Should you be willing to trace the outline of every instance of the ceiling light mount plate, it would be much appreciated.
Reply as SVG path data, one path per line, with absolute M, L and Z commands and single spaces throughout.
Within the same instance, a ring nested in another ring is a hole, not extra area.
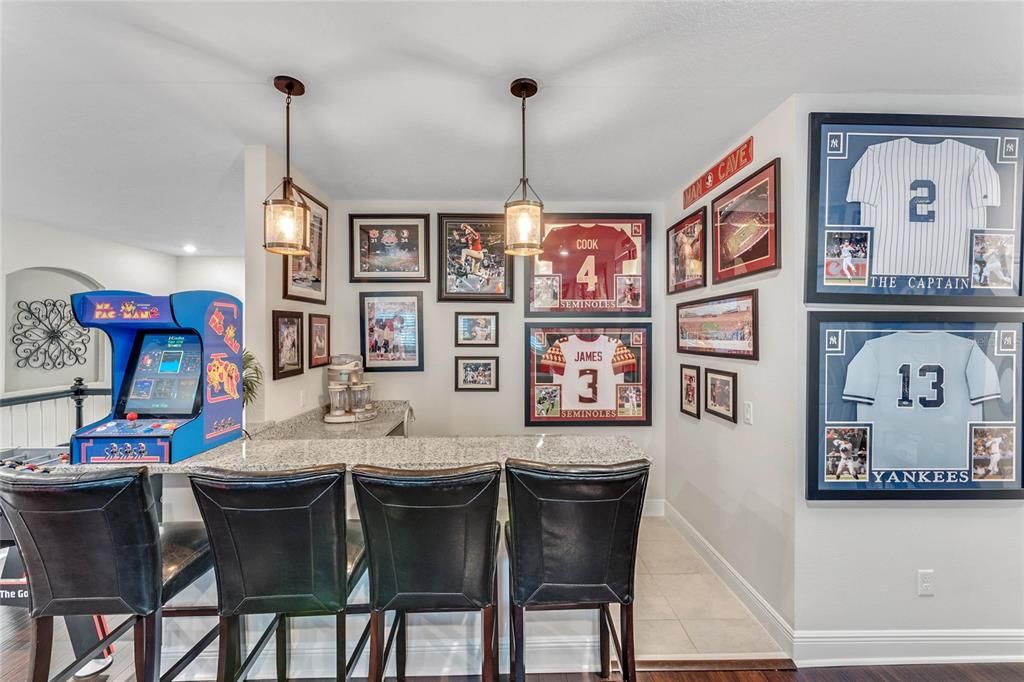
M 299 79 L 286 75 L 279 75 L 274 78 L 274 84 L 275 88 L 286 95 L 295 96 L 302 96 L 305 92 L 305 86 Z
M 510 86 L 510 91 L 513 96 L 517 98 L 530 98 L 538 92 L 538 83 L 533 79 L 524 77 L 515 79 Z

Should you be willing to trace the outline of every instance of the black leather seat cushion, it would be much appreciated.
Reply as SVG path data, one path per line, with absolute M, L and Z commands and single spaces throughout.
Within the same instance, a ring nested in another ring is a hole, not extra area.
M 160 530 L 160 541 L 162 561 L 162 601 L 166 603 L 202 575 L 213 568 L 213 561 L 209 541 L 205 528 L 201 522 L 172 522 L 162 524 Z

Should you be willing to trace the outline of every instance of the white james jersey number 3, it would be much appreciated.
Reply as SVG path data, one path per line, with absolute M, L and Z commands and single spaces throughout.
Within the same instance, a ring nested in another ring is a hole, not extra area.
M 542 363 L 552 374 L 553 383 L 561 385 L 561 409 L 566 410 L 617 410 L 616 386 L 622 382 L 621 375 L 636 367 L 636 356 L 619 340 L 602 334 L 590 341 L 575 335 L 558 339 L 543 356 Z

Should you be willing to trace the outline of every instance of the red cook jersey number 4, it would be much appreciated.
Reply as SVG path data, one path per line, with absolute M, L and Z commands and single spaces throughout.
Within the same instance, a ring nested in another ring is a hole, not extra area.
M 624 262 L 635 259 L 637 255 L 636 244 L 626 232 L 607 225 L 595 225 L 588 228 L 578 224 L 553 230 L 547 234 L 542 244 L 543 253 L 538 258 L 552 263 L 552 272 L 561 276 L 561 299 L 611 300 L 614 296 L 614 275 L 622 272 Z
M 636 358 L 633 352 L 619 340 L 605 335 L 600 335 L 592 340 L 586 340 L 575 334 L 558 340 L 545 353 L 541 362 L 542 368 L 551 372 L 553 383 L 561 386 L 561 409 L 566 410 L 613 410 L 617 409 L 616 396 L 616 386 L 622 382 L 620 375 L 636 368 Z

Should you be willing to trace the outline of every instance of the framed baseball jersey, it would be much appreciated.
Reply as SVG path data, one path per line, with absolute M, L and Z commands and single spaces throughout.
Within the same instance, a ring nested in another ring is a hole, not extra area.
M 650 214 L 553 214 L 545 216 L 542 253 L 526 260 L 526 280 L 525 315 L 529 317 L 646 317 L 650 315 Z
M 809 312 L 808 432 L 807 439 L 807 499 L 919 498 L 928 499 L 1023 497 L 1021 465 L 1021 349 L 1024 315 L 1011 313 L 871 312 Z
M 625 324 L 606 326 L 582 323 L 545 323 L 529 322 L 525 331 L 526 367 L 525 426 L 554 425 L 592 426 L 651 425 L 650 323 Z
M 829 113 L 810 113 L 807 303 L 864 302 L 935 305 L 1021 305 L 1022 196 L 1024 192 L 1024 160 L 1020 147 L 1024 134 L 1024 119 L 1012 118 Z

